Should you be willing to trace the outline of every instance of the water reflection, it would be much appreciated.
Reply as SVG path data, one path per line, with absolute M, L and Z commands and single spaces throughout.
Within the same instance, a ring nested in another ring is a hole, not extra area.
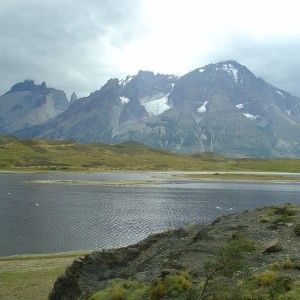
M 287 202 L 300 203 L 300 188 L 298 184 L 224 183 L 192 182 L 179 181 L 175 184 L 132 186 L 93 186 L 38 184 L 26 183 L 32 180 L 52 179 L 59 180 L 148 180 L 153 177 L 153 173 L 132 173 L 87 174 L 83 173 L 23 174 L 0 174 L 0 256 L 24 253 L 41 253 L 116 247 L 136 242 L 150 234 L 170 228 L 183 226 L 190 223 L 206 223 L 223 214 L 267 205 Z

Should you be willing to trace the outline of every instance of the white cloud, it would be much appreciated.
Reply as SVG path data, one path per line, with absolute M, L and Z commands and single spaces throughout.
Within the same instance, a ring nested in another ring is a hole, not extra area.
M 13 84 L 30 77 L 38 82 L 46 81 L 48 85 L 65 90 L 69 94 L 73 91 L 82 96 L 99 89 L 110 77 L 125 78 L 127 74 L 135 74 L 141 69 L 164 73 L 173 73 L 180 75 L 207 64 L 229 59 L 234 59 L 245 65 L 257 75 L 262 77 L 271 83 L 300 96 L 297 79 L 300 75 L 300 63 L 298 57 L 300 46 L 300 18 L 298 18 L 298 3 L 292 0 L 280 1 L 263 1 L 213 0 L 209 1 L 191 0 L 100 0 L 46 0 L 42 1 L 30 0 L 1 0 L 0 5 L 0 67 L 3 74 L 0 84 L 0 93 L 7 91 Z

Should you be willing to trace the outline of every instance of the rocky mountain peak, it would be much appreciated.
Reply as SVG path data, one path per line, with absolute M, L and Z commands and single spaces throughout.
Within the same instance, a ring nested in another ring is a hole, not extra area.
M 174 75 L 167 75 L 159 73 L 155 74 L 151 71 L 144 71 L 140 70 L 137 75 L 131 77 L 129 82 L 124 87 L 122 93 L 127 97 L 134 93 L 139 97 L 137 98 L 142 99 L 146 97 L 150 97 L 156 94 L 163 94 L 165 95 L 171 92 L 174 85 L 178 78 Z
M 43 82 L 39 85 L 32 80 L 24 80 L 24 82 L 20 82 L 12 86 L 11 90 L 0 97 L 0 133 L 8 134 L 34 125 L 40 124 L 56 116 L 68 108 L 69 103 L 64 92 L 53 88 L 48 88 L 45 82 Z
M 224 80 L 225 77 L 229 79 L 235 84 L 242 84 L 243 82 L 243 77 L 249 78 L 253 79 L 256 78 L 253 73 L 244 66 L 233 60 L 226 60 L 228 61 L 223 61 L 218 63 L 212 64 L 207 65 L 201 68 L 197 69 L 204 76 L 210 76 L 213 78 L 217 79 Z
M 73 92 L 70 98 L 70 103 L 72 103 L 77 100 L 78 100 L 78 98 L 75 92 Z
M 19 92 L 28 91 L 36 93 L 45 93 L 47 89 L 46 83 L 44 82 L 40 85 L 36 85 L 34 81 L 32 80 L 24 80 L 24 82 L 16 83 L 18 84 L 13 85 L 9 92 Z

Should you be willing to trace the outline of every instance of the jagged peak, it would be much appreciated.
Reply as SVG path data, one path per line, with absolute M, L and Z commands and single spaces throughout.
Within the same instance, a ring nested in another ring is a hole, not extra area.
M 78 98 L 75 92 L 73 92 L 70 98 L 70 103 L 74 102 L 74 101 L 78 100 Z
M 43 91 L 47 89 L 47 87 L 45 81 L 40 85 L 35 84 L 34 80 L 28 79 L 27 79 L 23 81 L 25 82 L 20 82 L 12 86 L 12 87 L 9 92 L 15 92 L 32 91 L 32 92 L 39 91 Z
M 152 71 L 144 70 L 139 70 L 137 74 L 135 75 L 129 75 L 125 78 L 127 79 L 120 79 L 118 84 L 124 87 L 127 86 L 133 79 L 133 83 L 135 83 L 142 80 L 150 80 L 154 79 L 167 78 L 168 81 L 174 82 L 181 77 L 178 76 L 173 74 L 169 74 L 157 73 L 156 74 Z

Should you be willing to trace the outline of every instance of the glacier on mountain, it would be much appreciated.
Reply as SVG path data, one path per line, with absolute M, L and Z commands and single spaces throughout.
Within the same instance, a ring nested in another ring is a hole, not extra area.
M 151 115 L 160 115 L 171 108 L 168 104 L 168 98 L 169 94 L 164 97 L 159 99 L 157 99 L 153 100 L 146 103 L 142 104 L 145 108 L 147 112 Z

